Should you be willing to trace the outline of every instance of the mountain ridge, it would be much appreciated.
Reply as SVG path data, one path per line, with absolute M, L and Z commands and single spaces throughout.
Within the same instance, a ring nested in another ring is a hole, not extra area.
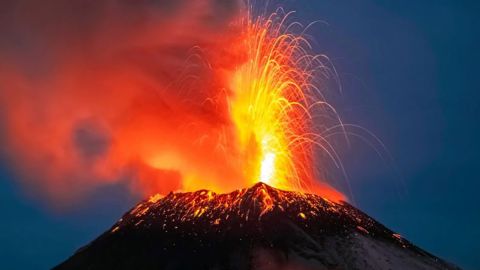
M 141 202 L 129 211 L 107 231 L 91 243 L 78 251 L 70 258 L 54 269 L 101 269 L 113 268 L 128 269 L 139 267 L 143 269 L 192 269 L 200 265 L 202 269 L 268 269 L 269 265 L 299 269 L 459 269 L 419 248 L 348 203 L 344 202 L 333 202 L 314 194 L 280 190 L 263 183 L 257 183 L 251 187 L 223 194 L 218 194 L 208 190 L 180 193 L 171 193 L 164 197 L 155 195 Z M 192 261 L 183 261 L 183 257 L 188 258 Z

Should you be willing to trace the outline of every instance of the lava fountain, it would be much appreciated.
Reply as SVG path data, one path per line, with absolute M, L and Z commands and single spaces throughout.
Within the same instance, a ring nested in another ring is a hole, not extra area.
M 311 47 L 307 39 L 300 34 L 293 33 L 290 29 L 300 27 L 298 23 L 287 24 L 289 14 L 274 13 L 268 17 L 248 18 L 244 24 L 244 31 L 241 45 L 244 50 L 245 62 L 236 69 L 231 79 L 232 94 L 229 101 L 230 111 L 238 136 L 239 146 L 246 160 L 245 173 L 246 178 L 253 182 L 260 181 L 278 188 L 302 191 L 311 191 L 315 184 L 315 167 L 313 157 L 315 150 L 321 150 L 336 163 L 340 163 L 338 156 L 327 138 L 323 137 L 314 122 L 315 114 L 322 114 L 337 126 L 343 125 L 334 108 L 323 98 L 319 78 L 325 78 L 332 71 L 324 64 L 325 56 L 309 54 Z M 322 195 L 338 198 L 341 194 L 334 192 Z M 332 123 L 320 123 L 324 127 Z
M 182 190 L 190 191 L 204 188 L 218 192 L 228 192 L 233 187 L 237 189 L 247 187 L 261 181 L 274 187 L 288 190 L 314 192 L 335 201 L 346 198 L 317 178 L 314 157 L 315 151 L 320 151 L 340 168 L 341 162 L 333 146 L 323 134 L 332 127 L 341 129 L 343 125 L 333 106 L 326 101 L 322 93 L 324 79 L 335 75 L 334 69 L 327 65 L 328 60 L 325 56 L 309 54 L 311 47 L 304 35 L 293 32 L 294 28 L 305 30 L 299 23 L 287 23 L 291 13 L 284 14 L 283 9 L 266 17 L 262 16 L 254 17 L 250 12 L 238 22 L 241 30 L 239 37 L 228 46 L 231 55 L 235 55 L 233 67 L 226 71 L 220 68 L 215 76 L 223 78 L 227 87 L 220 97 L 212 97 L 208 100 L 220 107 L 225 104 L 225 114 L 230 123 L 231 136 L 216 141 L 213 149 L 226 149 L 226 158 L 236 169 L 240 168 L 240 172 L 234 175 L 235 180 L 216 179 L 213 184 L 209 182 L 212 177 L 200 172 L 182 171 Z M 151 158 L 148 165 L 158 168 L 175 161 L 175 157 Z M 236 184 L 226 186 L 222 183 L 230 181 Z M 314 123 L 317 117 L 322 119 L 323 123 Z

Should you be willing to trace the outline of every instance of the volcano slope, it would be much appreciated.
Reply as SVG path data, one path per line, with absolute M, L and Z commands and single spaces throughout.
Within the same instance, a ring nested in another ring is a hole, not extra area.
M 187 193 L 171 193 L 163 198 L 158 195 L 140 203 L 120 219 L 113 227 L 54 269 L 232 269 L 298 269 L 460 269 L 420 249 L 346 202 L 334 203 L 316 195 L 278 190 L 260 182 L 251 188 L 238 190 L 227 194 L 218 194 L 205 190 Z

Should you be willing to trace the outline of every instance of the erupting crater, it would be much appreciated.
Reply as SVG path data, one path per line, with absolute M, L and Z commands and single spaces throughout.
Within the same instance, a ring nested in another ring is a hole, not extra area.
M 263 183 L 258 183 L 251 187 L 220 195 L 207 190 L 183 193 L 171 193 L 164 197 L 156 195 L 140 203 L 126 214 L 105 233 L 88 245 L 82 248 L 55 269 L 453 269 L 457 268 L 420 249 L 346 202 L 332 202 L 317 195 L 276 189 Z

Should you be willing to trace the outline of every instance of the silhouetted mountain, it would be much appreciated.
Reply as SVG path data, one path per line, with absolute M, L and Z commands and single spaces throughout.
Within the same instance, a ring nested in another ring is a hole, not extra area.
M 109 230 L 88 245 L 82 248 L 55 269 L 236 269 L 368 269 L 460 269 L 420 249 L 346 202 L 335 203 L 316 195 L 279 190 L 259 182 L 251 188 L 238 190 L 227 194 L 216 194 L 207 190 L 185 193 L 171 193 L 165 197 L 157 195 L 139 204 L 125 215 Z

